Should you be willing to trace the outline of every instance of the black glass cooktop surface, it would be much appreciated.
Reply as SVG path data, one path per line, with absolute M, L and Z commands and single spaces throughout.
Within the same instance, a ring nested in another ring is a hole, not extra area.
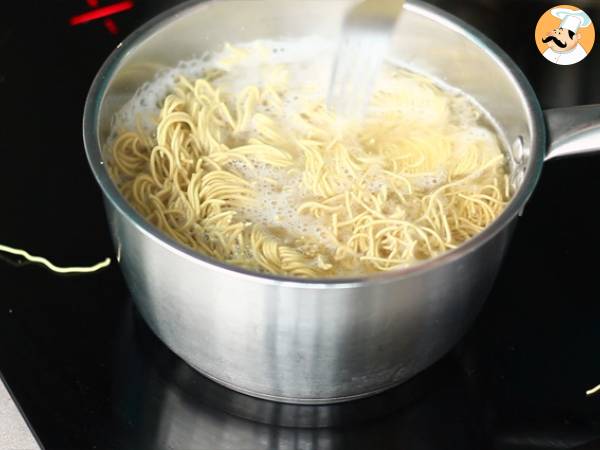
M 543 449 L 600 448 L 600 396 L 586 397 L 585 391 L 600 382 L 600 213 L 600 155 L 548 162 L 537 190 L 525 210 L 493 292 L 469 334 L 442 361 L 402 386 L 373 398 L 343 405 L 314 407 L 276 404 L 233 393 L 199 375 L 159 343 L 136 313 L 117 265 L 87 276 L 58 276 L 39 266 L 0 256 L 0 372 L 42 446 L 48 449 L 366 449 Z M 87 90 L 102 61 L 124 36 L 140 24 L 177 2 L 59 0 L 51 2 L 7 2 L 0 17 L 0 189 L 3 201 L 0 216 L 0 243 L 21 247 L 65 265 L 91 263 L 113 254 L 100 194 L 86 162 L 81 135 L 82 110 Z M 539 16 L 553 4 L 545 1 L 473 1 L 461 2 L 439 1 L 435 2 L 483 31 L 516 60 L 534 87 L 544 108 L 600 102 L 600 49 L 595 50 L 576 66 L 555 66 L 544 60 L 533 45 L 533 30 Z M 582 1 L 580 6 L 600 25 L 600 2 Z

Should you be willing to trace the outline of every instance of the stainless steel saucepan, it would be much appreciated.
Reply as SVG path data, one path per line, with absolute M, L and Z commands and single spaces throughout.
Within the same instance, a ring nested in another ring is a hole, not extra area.
M 258 274 L 224 264 L 191 251 L 153 227 L 129 206 L 107 174 L 102 150 L 114 112 L 161 69 L 222 46 L 224 42 L 315 35 L 334 38 L 340 30 L 345 11 L 353 5 L 354 1 L 264 0 L 189 2 L 167 12 L 135 31 L 108 58 L 93 83 L 84 110 L 84 141 L 89 162 L 104 195 L 108 218 L 121 267 L 139 311 L 161 340 L 199 372 L 232 389 L 262 398 L 295 403 L 325 403 L 345 401 L 377 393 L 405 381 L 438 360 L 461 338 L 481 307 L 492 286 L 518 218 L 537 183 L 544 160 L 600 148 L 600 106 L 586 106 L 542 112 L 530 85 L 513 61 L 481 33 L 447 13 L 419 1 L 407 1 L 395 37 L 391 56 L 407 65 L 458 88 L 475 98 L 496 119 L 510 152 L 515 195 L 504 211 L 487 229 L 457 249 L 413 267 L 379 275 L 349 279 L 297 279 Z

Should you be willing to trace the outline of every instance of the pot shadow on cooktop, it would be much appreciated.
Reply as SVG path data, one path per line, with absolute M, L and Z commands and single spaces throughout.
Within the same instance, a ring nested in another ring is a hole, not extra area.
M 127 313 L 123 315 L 118 342 L 113 407 L 113 428 L 125 448 L 160 449 L 164 448 L 225 449 L 258 449 L 315 448 L 323 449 L 406 448 L 417 449 L 480 448 L 484 434 L 483 417 L 473 403 L 479 400 L 470 394 L 476 390 L 468 389 L 472 381 L 457 357 L 453 354 L 404 384 L 375 396 L 346 403 L 327 405 L 294 405 L 266 401 L 232 391 L 202 376 L 174 354 L 158 340 L 131 306 L 127 306 Z

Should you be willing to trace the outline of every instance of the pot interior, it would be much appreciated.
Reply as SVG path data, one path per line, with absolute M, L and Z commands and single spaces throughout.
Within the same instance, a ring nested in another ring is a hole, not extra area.
M 333 39 L 339 34 L 345 12 L 357 1 L 267 0 L 219 0 L 184 4 L 160 16 L 132 34 L 113 54 L 102 69 L 88 100 L 85 120 L 92 123 L 86 129 L 86 134 L 92 134 L 93 149 L 87 148 L 93 168 L 102 185 L 104 176 L 97 175 L 103 171 L 101 151 L 110 133 L 112 117 L 142 84 L 153 79 L 157 73 L 178 63 L 221 48 L 225 42 L 234 43 L 262 39 L 295 38 L 313 35 Z M 501 139 L 509 159 L 513 199 L 503 214 L 505 223 L 521 210 L 536 183 L 543 159 L 545 134 L 541 111 L 528 82 L 510 59 L 489 40 L 457 19 L 425 3 L 407 1 L 396 28 L 390 57 L 393 61 L 414 71 L 426 74 L 469 95 L 487 112 Z

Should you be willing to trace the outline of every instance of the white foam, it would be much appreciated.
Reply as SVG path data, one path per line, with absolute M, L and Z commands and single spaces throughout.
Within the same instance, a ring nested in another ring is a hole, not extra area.
M 215 80 L 214 85 L 220 88 L 231 96 L 237 95 L 249 86 L 277 85 L 277 80 L 273 79 L 274 67 L 280 66 L 287 75 L 283 110 L 286 115 L 297 113 L 307 100 L 318 100 L 324 98 L 325 88 L 334 49 L 332 42 L 318 37 L 308 37 L 301 39 L 272 41 L 268 40 L 259 40 L 248 43 L 241 43 L 225 47 L 222 51 L 212 54 L 207 53 L 198 58 L 180 62 L 176 67 L 159 72 L 153 80 L 140 87 L 131 100 L 126 103 L 116 115 L 116 124 L 124 129 L 135 129 L 137 119 L 147 132 L 155 126 L 154 119 L 159 116 L 161 102 L 172 91 L 180 75 L 193 80 L 200 77 L 209 69 L 220 69 L 224 71 L 224 75 Z
M 300 174 L 290 173 L 285 169 L 274 167 L 263 163 L 255 162 L 252 169 L 245 164 L 237 161 L 227 166 L 237 172 L 251 183 L 256 194 L 254 200 L 250 202 L 239 210 L 240 219 L 262 226 L 267 229 L 278 229 L 285 230 L 287 235 L 296 238 L 305 238 L 319 241 L 327 246 L 331 246 L 331 242 L 323 237 L 326 227 L 320 220 L 307 215 L 299 215 L 296 209 L 305 201 L 308 194 L 302 187 L 302 178 Z

